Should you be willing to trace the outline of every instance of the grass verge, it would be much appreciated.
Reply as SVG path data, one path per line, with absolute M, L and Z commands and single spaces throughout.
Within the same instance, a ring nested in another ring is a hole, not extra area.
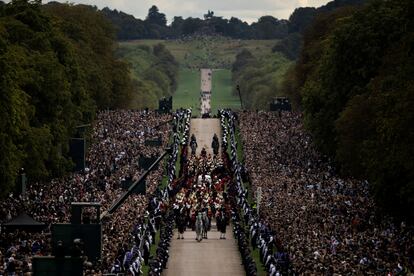
M 192 108 L 193 115 L 199 115 L 199 109 L 200 101 L 199 103 L 200 87 L 200 71 L 196 70 L 181 68 L 179 73 L 178 86 L 176 91 L 173 97 L 173 109 L 175 110 L 179 108 Z
M 230 70 L 224 69 L 218 69 L 213 71 L 212 82 L 212 95 L 211 102 L 212 114 L 217 114 L 218 109 L 226 108 L 230 108 L 233 110 L 240 110 L 241 106 L 240 105 L 240 101 L 238 96 L 233 95 L 232 90 L 233 86 L 232 79 L 232 74 Z
M 155 244 L 151 244 L 150 249 L 150 256 L 155 256 L 158 245 L 160 241 L 160 231 L 157 231 L 155 237 Z M 142 269 L 143 275 L 146 276 L 148 275 L 149 271 L 149 265 L 144 265 Z

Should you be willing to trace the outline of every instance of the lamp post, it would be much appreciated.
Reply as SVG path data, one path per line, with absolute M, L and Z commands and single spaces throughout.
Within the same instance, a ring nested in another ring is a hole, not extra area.
M 242 111 L 244 109 L 243 106 L 242 98 L 240 88 L 240 86 L 241 85 L 237 84 L 236 88 L 238 92 L 240 100 Z

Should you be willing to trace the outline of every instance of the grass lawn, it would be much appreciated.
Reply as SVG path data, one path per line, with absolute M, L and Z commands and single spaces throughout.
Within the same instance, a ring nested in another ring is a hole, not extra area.
M 212 115 L 217 114 L 217 110 L 223 108 L 230 108 L 234 110 L 240 109 L 240 102 L 239 97 L 232 94 L 232 90 L 233 86 L 231 77 L 231 71 L 224 69 L 213 70 L 213 75 L 212 100 L 211 98 Z
M 193 115 L 199 115 L 199 106 L 200 84 L 200 72 L 197 70 L 193 70 L 185 68 L 181 68 L 179 73 L 178 86 L 177 90 L 173 97 L 173 109 L 182 108 L 180 107 L 187 108 L 191 107 L 193 110 Z
M 155 238 L 155 244 L 151 244 L 150 247 L 150 256 L 155 256 L 158 245 L 160 241 L 160 231 L 157 231 Z M 149 273 L 149 265 L 145 265 L 145 263 L 142 267 L 143 276 L 144 275 L 148 275 Z

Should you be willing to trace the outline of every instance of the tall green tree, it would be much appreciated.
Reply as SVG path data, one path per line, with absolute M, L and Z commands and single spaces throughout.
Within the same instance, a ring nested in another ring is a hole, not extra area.
M 149 9 L 148 14 L 146 20 L 148 23 L 157 25 L 162 26 L 166 26 L 167 20 L 165 14 L 159 12 L 159 10 L 157 6 L 154 5 Z
M 250 51 L 244 49 L 237 55 L 232 67 L 232 79 L 235 84 L 239 85 L 244 108 L 249 109 L 269 109 L 269 104 L 273 97 L 279 95 L 280 80 L 290 64 L 288 60 L 279 53 L 270 53 L 259 59 L 252 55 Z M 238 91 L 234 90 L 234 94 L 238 93 Z
M 395 0 L 385 1 L 378 0 L 357 9 L 344 9 L 330 14 L 317 16 L 312 28 L 305 35 L 304 46 L 298 63 L 290 74 L 290 78 L 295 82 L 290 91 L 299 91 L 306 125 L 311 132 L 317 146 L 340 165 L 342 173 L 368 179 L 378 203 L 385 210 L 395 215 L 414 220 L 414 215 L 410 212 L 414 207 L 414 170 L 413 153 L 414 129 L 412 125 L 414 111 L 413 84 L 412 77 L 414 60 L 412 48 L 414 20 L 411 14 L 414 9 L 414 2 L 407 0 L 399 1 Z
M 67 155 L 69 138 L 73 135 L 76 124 L 91 121 L 97 108 L 116 108 L 125 106 L 130 102 L 133 89 L 128 67 L 124 62 L 117 60 L 114 54 L 114 33 L 111 25 L 97 10 L 88 6 L 57 5 L 53 4 L 42 6 L 39 1 L 15 0 L 0 7 L 0 88 L 2 92 L 0 98 L 0 174 L 1 195 L 13 190 L 19 170 L 24 167 L 31 181 L 61 175 L 71 168 L 71 162 Z

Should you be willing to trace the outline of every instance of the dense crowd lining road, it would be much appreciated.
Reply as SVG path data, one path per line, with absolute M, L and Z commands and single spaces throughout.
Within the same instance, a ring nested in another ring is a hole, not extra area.
M 128 177 L 135 181 L 142 172 L 137 161 L 140 155 L 150 156 L 160 154 L 163 149 L 145 145 L 145 140 L 161 137 L 163 146 L 167 144 L 170 127 L 167 123 L 158 129 L 157 126 L 171 119 L 171 115 L 159 115 L 154 112 L 121 110 L 117 111 L 103 111 L 98 114 L 97 119 L 92 131 L 92 145 L 87 154 L 87 164 L 84 172 L 70 174 L 62 178 L 54 179 L 49 182 L 29 183 L 26 194 L 17 196 L 12 194 L 0 203 L 0 217 L 3 222 L 9 221 L 21 212 L 25 211 L 36 220 L 48 224 L 70 221 L 70 203 L 78 201 L 89 202 L 101 202 L 105 211 L 122 192 L 121 181 Z M 113 214 L 108 222 L 103 225 L 103 249 L 101 263 L 95 264 L 85 260 L 85 268 L 88 274 L 97 275 L 110 270 L 114 262 L 130 244 L 130 235 L 135 225 L 141 222 L 148 203 L 148 197 L 134 194 L 128 198 L 123 207 Z M 2 231 L 0 238 L 0 273 L 13 271 L 27 273 L 31 271 L 32 257 L 49 255 L 51 251 L 50 229 L 48 226 L 44 232 L 34 234 L 17 231 L 9 233 Z M 161 166 L 158 170 L 152 172 L 147 179 L 147 193 L 152 195 L 161 180 L 163 170 Z
M 395 223 L 391 219 L 377 215 L 375 206 L 366 181 L 342 178 L 337 175 L 334 167 L 321 156 L 312 145 L 311 137 L 304 131 L 301 114 L 292 112 L 271 113 L 267 112 L 242 112 L 237 114 L 228 111 L 221 113 L 223 133 L 222 149 L 227 149 L 227 143 L 231 142 L 231 161 L 235 179 L 234 193 L 238 206 L 233 209 L 231 217 L 246 273 L 254 276 L 256 272 L 256 265 L 252 259 L 249 245 L 259 248 L 262 262 L 270 276 L 285 271 L 300 274 L 390 274 L 413 272 L 414 240 L 413 229 L 403 222 Z M 157 126 L 171 119 L 171 115 L 158 115 L 152 112 L 139 111 L 104 111 L 99 114 L 92 131 L 93 142 L 87 156 L 87 167 L 84 172 L 71 174 L 61 178 L 42 183 L 30 183 L 25 195 L 11 195 L 0 203 L 0 216 L 2 223 L 10 220 L 24 210 L 36 220 L 48 224 L 69 221 L 71 201 L 100 201 L 105 211 L 122 192 L 120 182 L 126 178 L 137 179 L 142 172 L 136 161 L 140 155 L 159 155 L 161 148 L 145 146 L 145 139 L 162 137 L 162 144 L 166 145 L 171 127 L 167 124 L 157 129 Z M 87 275 L 97 275 L 117 269 L 139 274 L 140 268 L 134 268 L 134 264 L 144 261 L 149 264 L 151 275 L 159 275 L 166 265 L 174 218 L 170 212 L 164 212 L 165 223 L 151 222 L 148 227 L 153 227 L 162 233 L 162 240 L 152 261 L 134 251 L 132 240 L 143 239 L 137 228 L 144 223 L 143 218 L 147 208 L 165 211 L 169 198 L 174 198 L 178 191 L 173 187 L 176 179 L 175 164 L 173 157 L 168 165 L 169 181 L 166 193 L 156 192 L 158 199 L 151 197 L 162 179 L 163 167 L 150 174 L 147 183 L 148 196 L 132 195 L 103 227 L 103 259 L 97 264 L 85 259 L 84 266 Z M 16 272 L 30 275 L 32 256 L 49 255 L 51 250 L 49 227 L 42 233 L 0 232 L 0 273 Z M 189 140 L 189 116 L 187 111 L 182 111 L 180 125 L 173 126 L 175 144 L 173 154 L 177 157 L 179 144 L 187 147 Z M 241 177 L 251 182 L 253 192 L 260 187 L 263 193 L 260 216 L 256 217 L 247 200 L 247 194 L 242 184 Z M 236 156 L 235 132 L 238 121 L 244 152 L 244 164 L 239 163 Z M 128 259 L 129 254 L 139 254 L 133 259 Z
M 304 130 L 302 114 L 291 112 L 274 113 L 270 112 L 239 112 L 240 132 L 243 144 L 245 167 L 254 191 L 261 187 L 263 196 L 259 217 L 274 231 L 274 238 L 280 247 L 288 252 L 295 271 L 299 274 L 353 275 L 357 274 L 380 275 L 395 275 L 414 271 L 414 233 L 412 228 L 406 226 L 405 222 L 394 223 L 392 218 L 377 215 L 377 210 L 369 190 L 369 184 L 365 181 L 360 181 L 350 178 L 341 178 L 336 172 L 334 167 L 321 156 L 313 146 L 311 138 Z

